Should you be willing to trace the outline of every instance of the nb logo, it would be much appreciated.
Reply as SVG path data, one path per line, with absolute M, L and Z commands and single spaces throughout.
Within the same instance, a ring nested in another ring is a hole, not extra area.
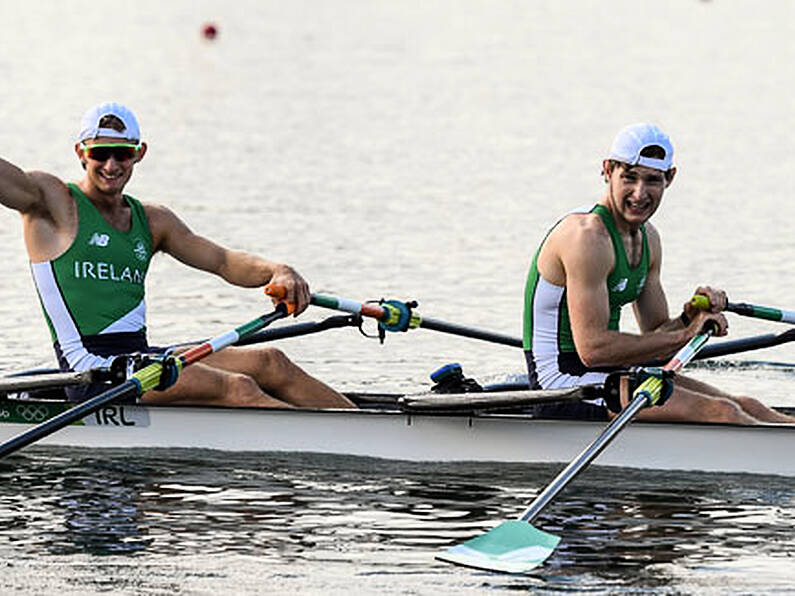
M 617 292 L 623 292 L 626 288 L 628 283 L 628 279 L 627 278 L 623 278 L 617 282 L 612 288 L 612 291 Z
M 640 280 L 638 283 L 637 290 L 639 294 L 641 293 L 645 286 L 646 278 L 645 274 Z
M 101 247 L 106 247 L 109 242 L 109 236 L 106 234 L 102 234 L 95 232 L 91 237 L 89 241 L 89 245 L 93 245 Z

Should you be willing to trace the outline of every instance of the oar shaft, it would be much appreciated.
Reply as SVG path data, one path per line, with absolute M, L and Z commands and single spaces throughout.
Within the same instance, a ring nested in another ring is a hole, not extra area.
M 729 303 L 726 310 L 744 316 L 786 323 L 795 324 L 795 311 L 786 310 L 770 307 L 756 305 L 745 303 Z
M 311 304 L 319 307 L 351 313 L 383 321 L 389 318 L 389 311 L 384 307 L 378 304 L 367 304 L 348 299 L 320 294 L 311 294 Z
M 645 407 L 647 400 L 646 396 L 638 396 L 603 430 L 599 437 L 584 450 L 561 471 L 555 478 L 534 500 L 518 519 L 532 523 L 536 518 L 557 495 L 608 446 L 616 436 L 634 417 L 639 411 Z
M 483 330 L 423 317 L 420 321 L 419 327 L 459 336 L 501 344 L 512 347 L 523 347 L 522 339 L 501 334 Z
M 725 310 L 744 316 L 761 319 L 787 323 L 791 324 L 795 324 L 795 311 L 787 310 L 771 307 L 739 302 L 728 302 Z M 706 310 L 710 308 L 710 301 L 708 297 L 703 295 L 696 295 L 691 300 L 691 304 L 697 308 Z
M 514 347 L 522 347 L 522 340 L 517 338 L 476 328 L 456 324 L 421 316 L 413 311 L 410 328 L 422 328 Z M 372 318 L 390 325 L 396 324 L 400 316 L 393 307 L 376 304 L 366 304 L 333 296 L 318 294 L 312 294 L 310 303 L 316 306 L 353 313 Z
M 733 354 L 746 351 L 768 348 L 795 341 L 795 329 L 790 329 L 782 333 L 776 334 L 765 334 L 757 336 L 715 343 L 704 347 L 695 358 L 699 360 Z
M 356 316 L 348 315 L 334 315 L 320 321 L 314 321 L 281 326 L 276 328 L 263 330 L 246 337 L 237 341 L 235 345 L 240 346 L 249 345 L 284 339 L 312 334 L 332 329 L 355 326 L 358 326 L 360 321 Z
M 657 377 L 649 377 L 637 388 L 629 405 L 607 426 L 596 440 L 587 447 L 558 474 L 555 478 L 536 498 L 518 518 L 531 523 L 552 500 L 582 471 L 602 452 L 619 433 L 643 408 L 653 405 L 659 398 L 663 382 Z M 677 372 L 690 362 L 712 334 L 714 330 L 709 330 L 695 336 L 682 348 L 676 354 L 662 370 L 673 372 Z

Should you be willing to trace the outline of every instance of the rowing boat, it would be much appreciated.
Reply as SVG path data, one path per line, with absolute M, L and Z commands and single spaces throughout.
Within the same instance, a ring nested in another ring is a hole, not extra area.
M 39 441 L 41 445 L 92 448 L 183 448 L 233 451 L 322 453 L 410 461 L 464 461 L 566 463 L 605 426 L 603 422 L 540 419 L 517 408 L 505 408 L 506 397 L 522 404 L 522 398 L 536 392 L 515 391 L 495 394 L 497 408 L 491 412 L 481 395 L 474 403 L 472 395 L 430 395 L 414 401 L 401 396 L 353 394 L 349 396 L 360 405 L 360 410 L 316 410 L 130 405 L 109 404 L 72 425 Z M 599 459 L 599 465 L 661 470 L 686 470 L 795 476 L 795 428 L 775 425 L 748 426 L 717 424 L 633 422 Z M 0 441 L 6 440 L 67 409 L 69 404 L 56 400 L 7 399 L 0 403 Z
M 25 372 L 3 377 L 0 386 L 0 449 L 4 456 L 34 442 L 42 445 L 97 448 L 183 448 L 233 451 L 318 453 L 412 461 L 459 461 L 567 463 L 604 428 L 604 422 L 545 419 L 533 414 L 534 405 L 556 401 L 592 399 L 588 386 L 566 390 L 536 391 L 516 389 L 528 385 L 486 387 L 484 393 L 435 393 L 428 395 L 349 394 L 359 410 L 275 409 L 178 406 L 120 405 L 123 396 L 136 398 L 159 383 L 163 366 L 156 361 L 128 377 L 116 378 L 120 371 L 89 371 L 81 373 Z M 661 423 L 632 421 L 599 460 L 599 465 L 662 470 L 686 470 L 795 476 L 795 427 L 768 424 L 749 426 L 714 423 Z M 245 345 L 351 326 L 361 327 L 362 316 L 379 320 L 379 333 L 420 328 L 521 348 L 521 339 L 419 316 L 413 304 L 392 300 L 373 305 L 313 293 L 312 304 L 349 313 L 320 321 L 262 330 L 270 322 L 285 315 L 279 309 L 182 353 L 178 358 L 196 352 L 196 358 L 233 343 Z M 716 357 L 795 341 L 795 329 L 731 341 L 701 349 L 692 358 Z M 125 382 L 75 407 L 43 388 L 93 383 L 98 372 L 102 381 Z

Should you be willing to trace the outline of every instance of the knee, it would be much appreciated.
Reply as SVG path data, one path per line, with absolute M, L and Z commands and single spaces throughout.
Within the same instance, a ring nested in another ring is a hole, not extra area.
M 244 374 L 229 374 L 226 379 L 226 389 L 225 396 L 227 401 L 233 405 L 255 405 L 260 402 L 263 394 L 259 386 L 253 378 Z
M 752 397 L 744 396 L 739 396 L 732 399 L 743 409 L 747 411 L 752 411 L 757 410 L 761 408 L 765 408 L 764 404 L 757 399 Z
M 286 372 L 292 364 L 288 357 L 280 350 L 276 348 L 262 348 L 258 359 L 263 369 L 271 375 L 281 372 Z
M 709 401 L 710 416 L 709 420 L 717 422 L 721 422 L 734 423 L 743 422 L 745 417 L 742 406 L 729 399 L 719 398 L 714 398 Z

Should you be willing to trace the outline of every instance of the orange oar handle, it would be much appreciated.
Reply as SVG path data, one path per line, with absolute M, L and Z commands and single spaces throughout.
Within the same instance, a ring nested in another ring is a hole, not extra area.
M 295 310 L 295 304 L 285 300 L 287 293 L 286 289 L 284 286 L 277 284 L 267 284 L 264 289 L 265 294 L 271 297 L 276 304 L 283 303 L 287 308 L 288 314 L 292 314 Z

